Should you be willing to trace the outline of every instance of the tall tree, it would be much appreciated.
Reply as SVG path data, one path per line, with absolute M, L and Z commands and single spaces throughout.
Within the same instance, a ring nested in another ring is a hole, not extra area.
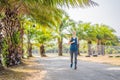
M 97 24 L 95 26 L 96 37 L 97 41 L 97 49 L 99 56 L 100 54 L 105 55 L 105 46 L 104 46 L 106 41 L 108 40 L 112 40 L 115 39 L 115 35 L 112 33 L 116 31 L 115 30 L 106 25 L 102 24 L 101 25 Z
M 80 41 L 80 40 L 84 40 L 85 39 L 84 28 L 83 26 L 85 25 L 81 23 L 84 23 L 80 21 L 79 21 L 76 26 L 75 29 L 77 33 L 79 43 Z M 79 50 L 78 48 L 78 53 L 80 56 L 80 49 L 79 51 L 80 47 L 80 43 L 78 45 Z
M 63 38 L 66 38 L 66 36 L 64 32 L 71 24 L 72 26 L 72 22 L 69 18 L 69 16 L 68 16 L 65 14 L 64 14 L 61 19 L 59 24 L 58 22 L 57 24 L 58 25 L 50 29 L 55 30 L 52 32 L 56 33 L 53 35 L 55 39 L 56 38 L 57 38 L 58 44 L 58 55 L 61 56 L 62 56 L 62 48 L 63 42 Z
M 19 15 L 21 14 L 19 13 L 27 13 L 27 15 L 31 15 L 35 19 L 40 22 L 45 25 L 46 24 L 46 20 L 51 22 L 54 23 L 52 18 L 45 17 L 49 15 L 47 14 L 51 14 L 53 17 L 52 13 L 55 12 L 58 14 L 57 12 L 59 11 L 60 12 L 58 8 L 58 6 L 60 6 L 64 5 L 69 7 L 70 6 L 78 6 L 83 7 L 87 6 L 96 5 L 96 3 L 90 0 L 73 0 L 75 1 L 71 0 L 67 1 L 63 0 L 0 0 L 0 11 L 4 12 L 5 14 L 4 13 L 4 18 L 2 20 L 4 28 L 3 30 L 4 32 L 3 31 L 5 38 L 5 43 L 8 44 L 8 48 L 6 53 L 10 54 L 9 55 L 9 59 L 12 63 L 9 64 L 11 64 L 15 63 L 16 65 L 16 61 L 13 60 L 18 56 L 15 55 L 18 55 L 19 51 L 17 50 L 21 49 L 20 46 L 21 48 L 20 44 L 22 40 L 19 39 L 22 39 L 20 35 L 22 34 L 20 34 L 22 30 L 18 16 Z M 10 58 L 11 56 L 14 57 L 15 58 L 11 58 Z M 38 19 L 37 17 L 41 17 Z M 54 18 L 55 20 L 57 19 L 55 18 Z M 2 57 L 7 57 L 5 56 L 4 56 Z M 36 18 L 36 14 L 37 16 Z
M 93 26 L 94 25 L 92 25 L 89 23 L 83 23 L 84 31 L 84 38 L 88 43 L 88 56 L 92 55 L 92 54 L 91 50 L 92 52 L 91 45 L 93 40 L 95 40 L 95 35 L 96 37 L 95 31 L 94 33 L 95 30 Z
M 52 39 L 52 33 L 51 35 L 52 32 L 48 29 L 43 28 L 36 30 L 36 37 L 35 35 L 34 39 L 38 44 L 39 42 L 39 46 L 40 52 L 41 57 L 46 57 L 45 50 L 45 46 L 48 42 L 49 41 Z
M 33 38 L 34 37 L 35 37 L 36 30 L 35 21 L 30 18 L 31 17 L 24 16 L 23 18 L 24 24 L 23 22 L 24 31 L 24 35 L 28 36 L 27 37 L 27 44 L 28 42 L 27 46 L 28 45 L 27 47 L 28 51 L 27 49 L 28 57 L 32 57 L 32 42 L 31 42 Z

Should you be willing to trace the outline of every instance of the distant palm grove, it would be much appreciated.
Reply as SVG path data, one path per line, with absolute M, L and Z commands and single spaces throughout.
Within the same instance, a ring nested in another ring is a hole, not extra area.
M 8 67 L 11 66 L 16 65 L 21 63 L 22 58 L 31 57 L 32 57 L 32 51 L 33 47 L 38 47 L 40 52 L 40 54 L 42 57 L 46 56 L 45 51 L 46 47 L 51 47 L 55 44 L 57 46 L 58 50 L 58 55 L 62 57 L 63 52 L 62 51 L 64 46 L 63 45 L 63 39 L 67 39 L 69 40 L 71 36 L 71 33 L 74 29 L 77 33 L 77 34 L 79 41 L 83 40 L 87 42 L 88 57 L 92 54 L 91 51 L 92 49 L 91 44 L 97 44 L 97 53 L 103 55 L 105 55 L 105 45 L 119 45 L 117 37 L 114 33 L 115 33 L 115 30 L 108 26 L 104 24 L 93 24 L 86 22 L 78 21 L 80 22 L 75 22 L 74 20 L 70 19 L 68 15 L 62 8 L 65 7 L 91 7 L 95 7 L 99 6 L 97 3 L 90 0 L 0 0 L 0 68 Z M 80 47 L 81 44 L 77 45 Z

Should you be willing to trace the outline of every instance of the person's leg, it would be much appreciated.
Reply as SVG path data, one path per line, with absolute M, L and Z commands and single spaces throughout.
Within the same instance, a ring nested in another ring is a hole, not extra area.
M 75 65 L 74 69 L 77 69 L 77 61 L 78 51 L 75 51 L 75 53 L 74 57 L 75 55 L 74 59 L 75 61 L 74 60 Z
M 70 51 L 70 56 L 71 62 L 70 67 L 74 66 L 73 65 L 73 51 Z

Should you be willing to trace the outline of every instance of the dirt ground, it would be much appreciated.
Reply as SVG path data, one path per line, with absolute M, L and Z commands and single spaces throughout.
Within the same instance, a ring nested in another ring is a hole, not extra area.
M 23 64 L 18 65 L 10 68 L 8 68 L 4 70 L 0 71 L 0 80 L 42 80 L 43 79 L 46 72 L 44 72 L 42 68 L 40 63 L 38 62 L 36 58 L 32 58 L 28 59 L 25 59 L 23 60 Z
M 85 57 L 85 55 L 82 55 L 77 58 L 84 61 L 88 61 L 101 63 L 110 64 L 120 66 L 120 57 L 115 57 L 115 55 L 111 55 L 113 57 L 110 57 L 110 55 L 100 56 L 96 57 Z
M 45 76 L 46 76 L 46 73 L 48 75 L 49 69 L 55 69 L 55 68 L 53 68 L 53 67 L 55 67 L 54 65 L 52 67 L 51 64 L 53 63 L 53 64 L 57 64 L 58 63 L 58 64 L 60 65 L 60 69 L 62 65 L 64 64 L 60 62 L 64 62 L 64 61 L 67 61 L 67 63 L 64 63 L 66 64 L 69 63 L 69 58 L 70 57 L 69 54 L 64 54 L 63 57 L 59 57 L 55 55 L 51 55 L 52 54 L 48 55 L 48 57 L 42 59 L 42 58 L 41 59 L 39 57 L 33 57 L 28 59 L 24 59 L 22 60 L 23 61 L 23 64 L 21 64 L 13 67 L 10 67 L 4 70 L 0 71 L 0 80 L 44 80 L 46 78 Z M 106 64 L 107 63 L 107 64 L 117 65 L 120 66 L 120 57 L 117 58 L 116 57 L 110 57 L 107 55 L 106 56 L 99 56 L 99 57 L 85 57 L 85 55 L 78 56 L 78 58 L 79 60 L 82 60 L 84 64 L 81 63 L 81 61 L 80 62 L 81 65 L 86 65 L 86 62 L 83 61 L 87 61 L 87 62 L 97 62 L 99 64 L 99 63 L 105 63 Z M 44 70 L 45 65 L 44 64 L 48 65 L 47 67 L 49 68 L 48 70 L 48 72 L 46 71 L 48 69 L 46 68 L 46 70 Z M 59 59 L 60 58 L 60 60 L 58 60 L 58 62 L 56 62 L 56 59 Z M 58 70 L 58 67 L 56 68 L 56 70 Z M 49 67 L 48 66 L 51 66 L 52 68 Z M 56 56 L 56 58 L 53 57 Z M 61 60 L 64 60 L 64 61 L 61 61 Z M 68 65 L 65 66 L 68 67 Z M 49 59 L 49 57 L 51 58 Z M 49 64 L 50 62 L 51 64 Z M 61 63 L 61 64 L 59 64 L 59 63 Z M 61 73 L 63 73 L 62 71 Z M 49 80 L 51 80 L 50 78 Z M 90 63 L 93 64 L 93 63 Z M 50 77 L 50 76 L 47 76 Z M 66 57 L 64 58 L 64 57 Z M 66 60 L 66 59 L 68 59 Z M 46 62 L 46 61 L 48 61 Z M 47 62 L 49 62 L 47 63 Z M 87 69 L 85 68 L 85 69 Z M 93 70 L 95 70 L 93 69 Z M 55 60 L 55 61 L 54 60 Z M 44 61 L 45 61 L 45 62 Z M 95 63 L 94 63 L 95 64 Z M 62 64 L 62 65 L 61 65 Z M 84 67 L 84 66 L 83 66 Z M 51 72 L 51 71 L 50 71 Z

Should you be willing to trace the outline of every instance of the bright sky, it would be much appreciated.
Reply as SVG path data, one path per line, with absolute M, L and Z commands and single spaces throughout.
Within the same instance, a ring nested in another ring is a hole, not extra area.
M 98 3 L 100 5 L 96 7 L 85 8 L 83 9 L 79 8 L 75 8 L 65 9 L 65 11 L 69 14 L 70 18 L 71 18 L 76 21 L 80 21 L 79 20 L 86 22 L 90 22 L 94 24 L 96 23 L 100 23 L 100 24 L 102 23 L 108 25 L 114 29 L 116 30 L 118 36 L 120 36 L 120 0 L 92 0 Z

